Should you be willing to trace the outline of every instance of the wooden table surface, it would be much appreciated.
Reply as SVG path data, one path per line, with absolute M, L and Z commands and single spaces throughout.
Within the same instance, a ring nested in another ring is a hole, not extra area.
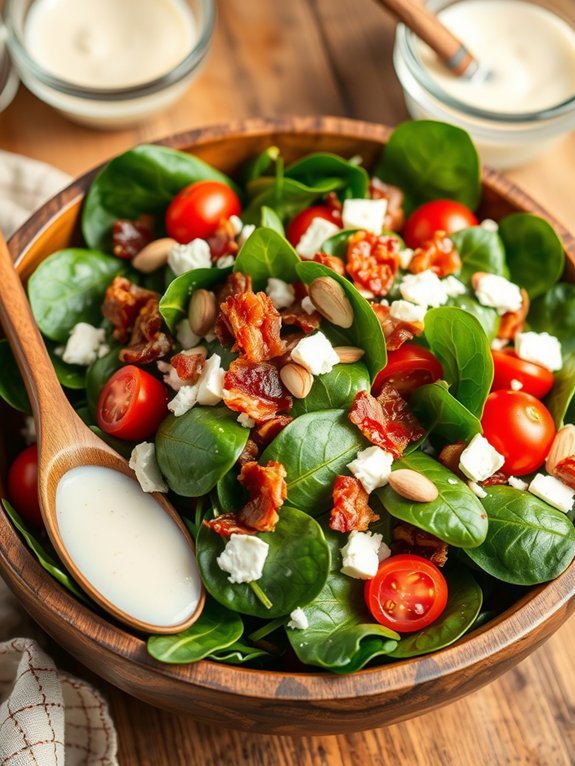
M 42 159 L 75 175 L 138 142 L 153 140 L 177 131 L 246 116 L 271 116 L 287 114 L 324 114 L 354 117 L 393 125 L 407 117 L 400 89 L 392 71 L 391 56 L 394 24 L 371 0 L 222 0 L 216 34 L 205 68 L 182 101 L 160 117 L 131 131 L 97 132 L 70 124 L 22 88 L 14 104 L 0 118 L 0 148 Z M 192 718 L 164 713 L 138 702 L 105 685 L 119 733 L 119 758 L 122 766 L 307 766 L 426 765 L 524 764 L 563 765 L 575 763 L 575 654 L 573 646 L 574 624 L 564 626 L 544 647 L 496 682 L 458 702 L 408 722 L 363 734 L 314 738 L 274 737 L 225 731 L 195 723 Z M 508 174 L 573 230 L 575 226 L 575 134 L 571 134 L 534 164 Z

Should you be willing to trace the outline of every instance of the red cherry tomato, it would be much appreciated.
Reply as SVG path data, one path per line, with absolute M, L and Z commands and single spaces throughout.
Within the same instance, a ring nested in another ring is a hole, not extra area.
M 180 191 L 171 202 L 166 213 L 166 228 L 168 235 L 181 243 L 186 243 L 196 238 L 207 238 L 213 234 L 221 221 L 241 213 L 241 204 L 235 192 L 225 184 L 217 181 L 200 181 L 191 184 Z
M 407 398 L 417 387 L 434 382 L 443 377 L 443 369 L 436 357 L 428 349 L 409 343 L 405 343 L 397 350 L 388 352 L 388 360 L 386 366 L 378 373 L 372 388 L 373 395 L 378 396 L 385 382 L 394 386 L 403 397 Z
M 543 399 L 550 391 L 554 383 L 554 375 L 550 370 L 538 364 L 520 359 L 512 348 L 499 351 L 493 350 L 492 354 L 494 362 L 494 378 L 491 390 L 494 391 L 502 389 L 513 389 L 511 383 L 515 380 L 522 384 L 521 391 L 530 394 L 538 399 Z
M 389 558 L 381 564 L 375 577 L 365 583 L 365 600 L 374 618 L 381 624 L 400 633 L 408 633 L 418 631 L 434 622 L 444 611 L 448 596 L 448 588 L 444 577 L 438 568 L 430 561 L 417 555 L 401 554 Z
M 38 527 L 44 526 L 40 510 L 37 485 L 38 479 L 38 459 L 37 446 L 34 444 L 23 450 L 15 459 L 9 468 L 8 477 L 8 492 L 9 500 L 24 520 Z
M 114 373 L 104 386 L 99 396 L 97 407 L 97 424 L 106 433 L 127 440 L 142 440 L 152 435 L 157 429 L 160 423 L 167 415 L 167 397 L 164 385 L 150 374 L 133 365 L 127 365 Z
M 505 473 L 519 476 L 527 474 L 539 468 L 543 463 L 550 449 L 556 430 L 552 416 L 545 406 L 537 399 L 531 395 L 522 391 L 498 390 L 488 396 L 482 418 L 483 435 L 497 451 L 505 457 L 505 463 L 502 469 Z
M 321 218 L 341 227 L 341 217 L 339 213 L 325 206 L 317 205 L 304 210 L 294 217 L 288 226 L 286 234 L 288 240 L 294 248 L 298 245 L 302 237 L 309 227 L 314 219 Z
M 422 246 L 426 242 L 431 239 L 436 231 L 443 231 L 447 234 L 466 228 L 477 225 L 478 221 L 473 212 L 459 202 L 445 199 L 431 201 L 422 205 L 413 212 L 406 223 L 403 232 L 404 239 L 408 247 L 415 249 Z

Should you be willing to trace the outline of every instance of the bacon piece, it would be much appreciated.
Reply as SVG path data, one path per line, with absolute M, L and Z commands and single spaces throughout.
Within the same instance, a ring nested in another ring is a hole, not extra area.
M 287 475 L 285 467 L 281 463 L 269 460 L 266 466 L 261 466 L 254 461 L 244 464 L 237 480 L 248 490 L 249 500 L 239 513 L 240 521 L 249 527 L 264 532 L 274 531 L 279 517 L 277 512 L 284 502 L 287 496 L 287 486 L 285 480 Z
M 285 342 L 280 338 L 281 324 L 281 317 L 271 300 L 264 292 L 255 293 L 249 291 L 230 296 L 221 305 L 221 317 L 230 334 L 235 338 L 235 343 L 231 350 L 238 351 L 247 361 L 256 363 L 267 361 L 275 357 L 280 356 L 285 352 Z
M 113 337 L 121 343 L 125 343 L 129 338 L 139 313 L 144 306 L 152 299 L 159 299 L 159 295 L 152 291 L 142 288 L 131 282 L 123 276 L 116 276 L 107 289 L 102 309 L 103 316 L 111 322 L 114 328 Z
M 417 322 L 408 322 L 392 317 L 390 311 L 390 307 L 375 303 L 370 303 L 380 323 L 386 340 L 386 346 L 389 351 L 393 351 L 399 348 L 405 343 L 421 335 L 424 329 L 423 323 Z
M 460 441 L 453 444 L 444 446 L 438 456 L 439 462 L 463 480 L 467 480 L 467 478 L 460 469 L 459 466 L 461 455 L 467 445 L 464 441 Z
M 257 422 L 262 422 L 275 417 L 278 412 L 289 410 L 292 405 L 293 401 L 281 381 L 277 367 L 269 363 L 254 363 L 241 359 L 233 360 L 224 376 L 223 389 L 223 401 L 231 410 L 245 413 L 251 417 Z
M 575 489 L 575 456 L 568 456 L 559 462 L 551 472 L 553 476 L 559 479 L 569 486 Z
M 406 522 L 399 521 L 394 527 L 392 533 L 393 540 L 391 548 L 392 555 L 405 554 L 412 554 L 421 556 L 431 561 L 439 567 L 443 567 L 447 560 L 448 545 L 435 536 L 416 527 Z
M 211 236 L 207 237 L 207 241 L 210 249 L 212 259 L 216 260 L 221 257 L 230 254 L 234 255 L 239 251 L 239 246 L 235 239 L 235 230 L 233 225 L 229 219 L 222 219 L 219 223 L 215 231 Z
M 220 288 L 216 295 L 218 304 L 223 303 L 228 297 L 248 292 L 252 290 L 252 280 L 250 276 L 238 271 L 230 273 L 224 283 Z
M 341 258 L 322 252 L 318 252 L 313 256 L 313 261 L 317 262 L 333 270 L 341 276 L 345 276 L 345 264 Z
M 182 351 L 171 358 L 170 363 L 175 370 L 180 380 L 186 385 L 193 385 L 199 380 L 205 364 L 206 359 L 205 354 L 199 353 L 189 353 L 189 351 Z
M 119 258 L 128 260 L 133 258 L 146 246 L 154 239 L 154 220 L 152 216 L 148 215 L 141 215 L 136 220 L 120 219 L 116 220 L 113 226 L 112 237 L 112 251 L 115 256 Z
M 140 311 L 137 317 L 129 344 L 118 353 L 120 361 L 131 364 L 148 364 L 170 353 L 173 347 L 173 339 L 166 333 L 162 331 L 163 319 L 159 312 L 157 297 L 150 299 Z
M 294 419 L 290 416 L 284 415 L 279 415 L 256 426 L 252 433 L 253 438 L 258 445 L 263 449 Z
M 369 186 L 369 195 L 371 199 L 386 199 L 388 203 L 386 214 L 384 220 L 384 228 L 389 230 L 400 231 L 403 227 L 405 220 L 405 215 L 403 207 L 404 195 L 402 191 L 398 187 L 382 182 L 378 177 L 372 177 Z
M 444 231 L 437 231 L 429 241 L 425 242 L 423 246 L 415 250 L 413 257 L 409 265 L 410 272 L 414 274 L 428 270 L 432 271 L 442 278 L 459 271 L 462 265 L 461 259 L 458 252 L 455 248 L 453 241 L 448 237 Z
M 530 305 L 529 295 L 525 289 L 521 287 L 522 305 L 516 312 L 506 312 L 501 318 L 497 336 L 499 338 L 507 340 L 513 340 L 517 333 L 521 332 L 524 328 Z
M 286 309 L 280 312 L 282 325 L 299 327 L 303 332 L 307 334 L 319 329 L 321 322 L 321 316 L 318 312 L 314 311 L 311 315 L 302 309 L 301 302 L 298 301 Z
M 365 289 L 378 296 L 385 296 L 388 292 L 392 285 L 399 266 L 399 256 L 400 244 L 396 237 L 384 235 L 379 236 L 365 231 L 359 231 L 350 236 L 348 245 L 346 270 L 358 286 Z
M 368 495 L 358 478 L 338 475 L 335 480 L 332 493 L 334 505 L 330 513 L 329 525 L 332 530 L 341 532 L 366 531 L 370 523 L 379 520 L 379 516 L 368 506 Z
M 210 520 L 204 520 L 203 524 L 224 538 L 230 538 L 232 534 L 239 534 L 252 535 L 256 534 L 257 530 L 250 528 L 240 520 L 239 515 L 235 513 L 227 513 Z
M 506 485 L 508 481 L 509 476 L 502 471 L 497 471 L 485 480 L 477 482 L 482 486 L 487 487 L 491 486 Z
M 324 201 L 325 206 L 330 210 L 335 220 L 335 224 L 341 225 L 341 215 L 343 206 L 339 198 L 336 193 L 332 191 L 327 194 Z
M 250 438 L 247 441 L 245 446 L 236 463 L 242 466 L 257 459 L 259 455 L 259 448 L 257 442 Z
M 369 441 L 394 455 L 398 459 L 408 445 L 424 435 L 425 431 L 420 425 L 411 411 L 407 403 L 391 385 L 385 384 L 377 398 L 365 391 L 360 391 L 357 395 L 348 416 L 351 422 L 358 426 L 362 433 Z

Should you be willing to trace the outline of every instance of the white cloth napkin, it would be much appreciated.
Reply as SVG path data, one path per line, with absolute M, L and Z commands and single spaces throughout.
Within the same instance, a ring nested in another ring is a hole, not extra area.
M 24 614 L 0 576 L 0 766 L 114 766 L 118 765 L 116 732 L 105 701 L 91 685 L 58 670 L 54 663 L 32 636 L 39 631 Z M 67 175 L 42 163 L 0 150 L 0 228 L 7 237 L 40 205 L 70 181 Z

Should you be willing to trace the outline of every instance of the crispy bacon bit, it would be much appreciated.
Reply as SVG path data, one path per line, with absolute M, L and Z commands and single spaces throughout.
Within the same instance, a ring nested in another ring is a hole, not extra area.
M 248 292 L 252 290 L 252 281 L 251 276 L 238 272 L 232 272 L 226 279 L 216 296 L 218 304 L 223 303 L 228 297 Z
M 439 567 L 443 567 L 447 560 L 448 545 L 433 535 L 405 522 L 398 522 L 394 527 L 392 532 L 393 542 L 391 547 L 392 555 L 405 554 L 412 554 L 421 556 L 431 561 Z
M 368 494 L 357 478 L 338 475 L 335 480 L 332 496 L 334 505 L 330 513 L 329 525 L 332 530 L 346 533 L 354 530 L 361 531 L 366 531 L 370 523 L 379 520 L 379 516 L 368 506 Z
M 319 329 L 321 322 L 321 316 L 318 312 L 314 311 L 311 315 L 302 309 L 301 302 L 298 301 L 288 308 L 280 312 L 282 325 L 299 327 L 303 332 L 307 334 Z
M 258 531 L 267 532 L 273 532 L 279 518 L 277 511 L 283 504 L 287 496 L 287 486 L 285 480 L 287 475 L 285 467 L 281 463 L 269 460 L 266 466 L 261 466 L 254 461 L 244 464 L 237 480 L 248 490 L 249 500 L 239 513 L 241 522 Z
M 159 295 L 152 291 L 142 288 L 131 282 L 123 276 L 116 276 L 107 289 L 102 309 L 102 315 L 114 325 L 113 337 L 121 343 L 126 343 L 142 308 L 152 299 L 159 300 Z
M 327 194 L 324 201 L 325 206 L 330 210 L 333 216 L 336 220 L 336 223 L 340 223 L 341 219 L 341 214 L 343 206 L 339 198 L 336 193 L 332 191 Z
M 453 444 L 443 447 L 438 456 L 439 462 L 459 477 L 466 481 L 466 477 L 460 469 L 459 466 L 461 455 L 467 445 L 464 441 L 460 441 Z
M 232 534 L 243 534 L 252 535 L 256 534 L 257 530 L 250 528 L 241 521 L 238 514 L 234 513 L 227 513 L 210 520 L 204 520 L 203 524 L 224 538 L 230 538 Z
M 405 216 L 403 206 L 404 198 L 404 194 L 398 187 L 384 183 L 378 177 L 372 177 L 369 186 L 369 195 L 371 199 L 387 199 L 388 205 L 384 221 L 384 228 L 389 230 L 400 231 L 403 227 L 405 220 Z
M 268 445 L 293 419 L 291 416 L 283 415 L 279 415 L 255 427 L 252 433 L 253 438 L 255 441 L 262 449 Z
M 501 485 L 507 485 L 509 476 L 502 471 L 497 471 L 485 480 L 477 482 L 481 485 L 485 487 Z
M 151 298 L 140 311 L 137 317 L 129 344 L 119 352 L 119 358 L 122 362 L 132 364 L 148 364 L 170 353 L 173 347 L 173 341 L 169 335 L 162 330 L 163 321 L 158 308 L 158 298 Z
M 497 336 L 499 338 L 509 340 L 513 340 L 517 333 L 521 332 L 524 328 L 527 315 L 529 311 L 530 303 L 529 295 L 525 289 L 521 287 L 522 305 L 516 312 L 506 312 L 501 318 Z
M 275 417 L 278 412 L 289 410 L 292 405 L 292 399 L 282 384 L 277 367 L 269 363 L 254 363 L 241 359 L 233 360 L 224 376 L 223 391 L 224 403 L 233 411 L 246 413 L 257 422 L 263 422 Z
M 179 379 L 186 385 L 194 385 L 199 379 L 205 364 L 206 356 L 201 353 L 189 353 L 189 351 L 183 351 L 173 356 L 170 361 L 171 365 L 175 369 Z
M 422 247 L 416 249 L 409 266 L 410 272 L 414 274 L 428 270 L 432 271 L 442 278 L 459 271 L 462 265 L 461 259 L 458 252 L 455 248 L 453 241 L 442 231 L 438 231 L 434 233 L 432 240 L 427 241 Z
M 348 416 L 352 423 L 358 426 L 366 438 L 372 443 L 393 454 L 395 458 L 399 458 L 407 446 L 412 442 L 423 436 L 425 432 L 412 413 L 407 403 L 391 385 L 385 384 L 377 398 L 365 391 L 360 391 L 357 395 Z
M 313 261 L 317 262 L 333 270 L 342 276 L 345 276 L 345 264 L 341 258 L 322 252 L 317 252 L 314 256 Z
M 215 231 L 207 240 L 211 253 L 212 259 L 216 260 L 221 257 L 230 254 L 234 255 L 239 251 L 239 246 L 235 240 L 235 232 L 233 224 L 227 219 L 222 219 Z
M 148 215 L 141 215 L 135 220 L 120 219 L 116 220 L 113 226 L 112 239 L 112 251 L 115 256 L 122 259 L 132 259 L 147 245 L 154 239 L 154 220 L 152 216 Z
M 237 461 L 240 466 L 244 466 L 244 465 L 257 459 L 259 455 L 259 448 L 257 443 L 253 439 L 249 438 L 247 441 L 245 446 Z
M 572 488 L 575 488 L 575 456 L 569 456 L 558 462 L 551 474 Z
M 375 303 L 371 303 L 372 307 L 378 318 L 383 330 L 386 341 L 386 346 L 389 351 L 393 351 L 399 348 L 405 343 L 422 334 L 424 327 L 423 323 L 417 322 L 408 322 L 392 317 L 390 313 L 390 307 Z
M 359 231 L 349 237 L 346 270 L 358 286 L 367 290 L 378 296 L 385 296 L 388 292 L 392 285 L 399 266 L 399 242 L 396 237 L 384 235 L 380 236 L 364 231 Z
M 239 351 L 247 361 L 256 363 L 266 361 L 281 355 L 285 352 L 285 342 L 280 338 L 281 318 L 279 313 L 268 296 L 262 292 L 255 293 L 250 291 L 230 296 L 221 304 L 221 317 L 228 330 L 235 339 L 235 343 L 231 350 Z

